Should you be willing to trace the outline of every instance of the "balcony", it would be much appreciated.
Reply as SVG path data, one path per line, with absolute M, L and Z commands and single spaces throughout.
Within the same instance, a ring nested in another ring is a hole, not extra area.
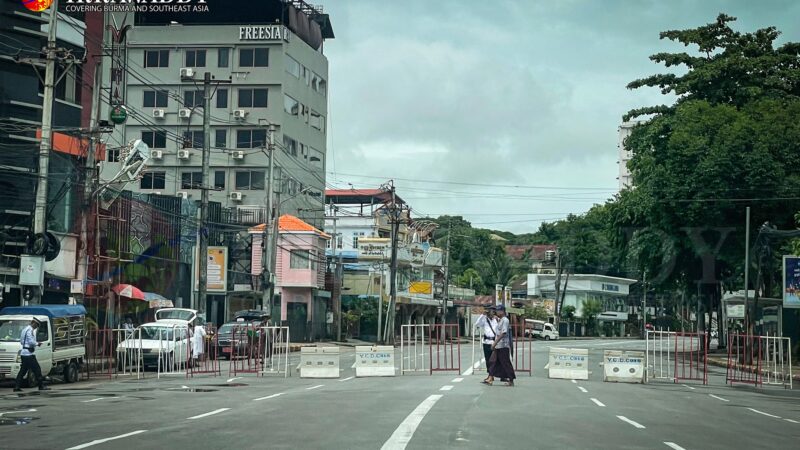
M 243 205 L 236 207 L 227 209 L 223 212 L 224 218 L 224 223 L 230 223 L 251 226 L 262 224 L 266 222 L 267 214 L 265 206 L 255 205 Z

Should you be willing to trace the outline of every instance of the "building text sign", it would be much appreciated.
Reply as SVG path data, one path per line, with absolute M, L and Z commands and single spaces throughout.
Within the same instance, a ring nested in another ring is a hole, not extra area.
M 289 32 L 285 26 L 277 25 L 263 25 L 261 26 L 243 26 L 239 27 L 239 40 L 243 41 L 254 40 L 252 41 L 275 40 L 283 40 L 288 41 Z

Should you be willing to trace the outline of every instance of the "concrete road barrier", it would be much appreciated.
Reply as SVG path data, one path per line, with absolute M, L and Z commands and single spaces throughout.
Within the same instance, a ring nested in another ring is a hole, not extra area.
M 640 351 L 626 351 L 606 350 L 604 353 L 604 375 L 603 380 L 610 382 L 644 383 L 644 363 L 645 353 Z
M 356 377 L 395 376 L 395 351 L 393 346 L 355 346 L 356 355 L 355 368 Z
M 339 378 L 340 374 L 340 351 L 339 347 L 301 347 L 301 358 L 299 366 L 300 374 L 300 378 Z
M 549 354 L 549 362 L 548 366 L 549 378 L 564 379 L 576 379 L 587 380 L 589 375 L 588 369 L 589 361 L 588 349 L 582 349 L 560 348 L 551 347 Z

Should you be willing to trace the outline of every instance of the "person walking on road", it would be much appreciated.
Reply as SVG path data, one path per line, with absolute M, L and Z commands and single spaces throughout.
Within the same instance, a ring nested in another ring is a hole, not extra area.
M 493 351 L 490 360 L 490 375 L 484 383 L 491 386 L 495 378 L 501 378 L 501 380 L 506 381 L 509 387 L 514 386 L 514 379 L 516 378 L 511 358 L 510 322 L 507 317 L 504 305 L 498 305 L 496 309 L 498 317 L 498 323 L 495 329 L 496 335 L 494 342 L 492 345 Z
M 192 336 L 192 343 L 193 357 L 195 361 L 195 365 L 200 361 L 202 361 L 202 357 L 204 352 L 205 340 L 207 334 L 204 327 L 197 322 L 194 327 L 194 332 Z
M 33 318 L 29 325 L 24 328 L 21 333 L 20 340 L 23 349 L 20 352 L 21 362 L 21 366 L 16 378 L 13 392 L 21 392 L 20 386 L 27 375 L 29 371 L 33 373 L 37 381 L 39 390 L 50 390 L 45 386 L 44 381 L 39 364 L 34 354 L 36 347 L 41 346 L 36 339 L 36 334 L 37 330 L 41 324 L 38 319 Z
M 489 363 L 492 352 L 492 346 L 496 337 L 495 330 L 497 327 L 498 321 L 495 315 L 495 308 L 487 306 L 482 314 L 476 322 L 476 328 L 481 328 L 483 332 L 482 345 L 487 369 L 487 373 L 489 370 Z M 488 381 L 487 377 L 484 381 Z

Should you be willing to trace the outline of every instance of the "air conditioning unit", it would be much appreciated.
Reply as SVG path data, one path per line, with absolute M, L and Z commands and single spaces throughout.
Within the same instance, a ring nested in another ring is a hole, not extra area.
M 154 109 L 152 113 L 152 116 L 155 118 L 161 118 L 161 119 L 165 118 L 165 110 L 161 109 Z
M 188 199 L 189 197 L 189 193 L 185 191 L 178 191 L 175 196 L 183 199 Z
M 190 158 L 191 153 L 189 152 L 191 151 L 183 149 L 185 150 L 179 150 L 177 154 L 178 159 L 185 160 L 191 159 Z
M 151 150 L 151 157 L 154 159 L 161 160 L 163 157 L 163 151 L 159 150 Z
M 178 114 L 180 118 L 188 119 L 191 115 L 191 109 L 186 108 L 182 108 L 181 110 L 180 108 Z
M 180 71 L 180 77 L 183 78 L 193 78 L 195 75 L 195 70 L 192 68 L 181 68 Z
M 233 151 L 231 154 L 233 159 L 238 160 L 243 160 L 245 156 L 245 155 L 244 151 Z
M 248 111 L 241 109 L 237 109 L 233 111 L 234 118 L 239 119 L 243 119 L 247 117 Z
M 243 197 L 243 193 L 241 192 L 230 192 L 230 200 L 235 201 L 242 201 Z

